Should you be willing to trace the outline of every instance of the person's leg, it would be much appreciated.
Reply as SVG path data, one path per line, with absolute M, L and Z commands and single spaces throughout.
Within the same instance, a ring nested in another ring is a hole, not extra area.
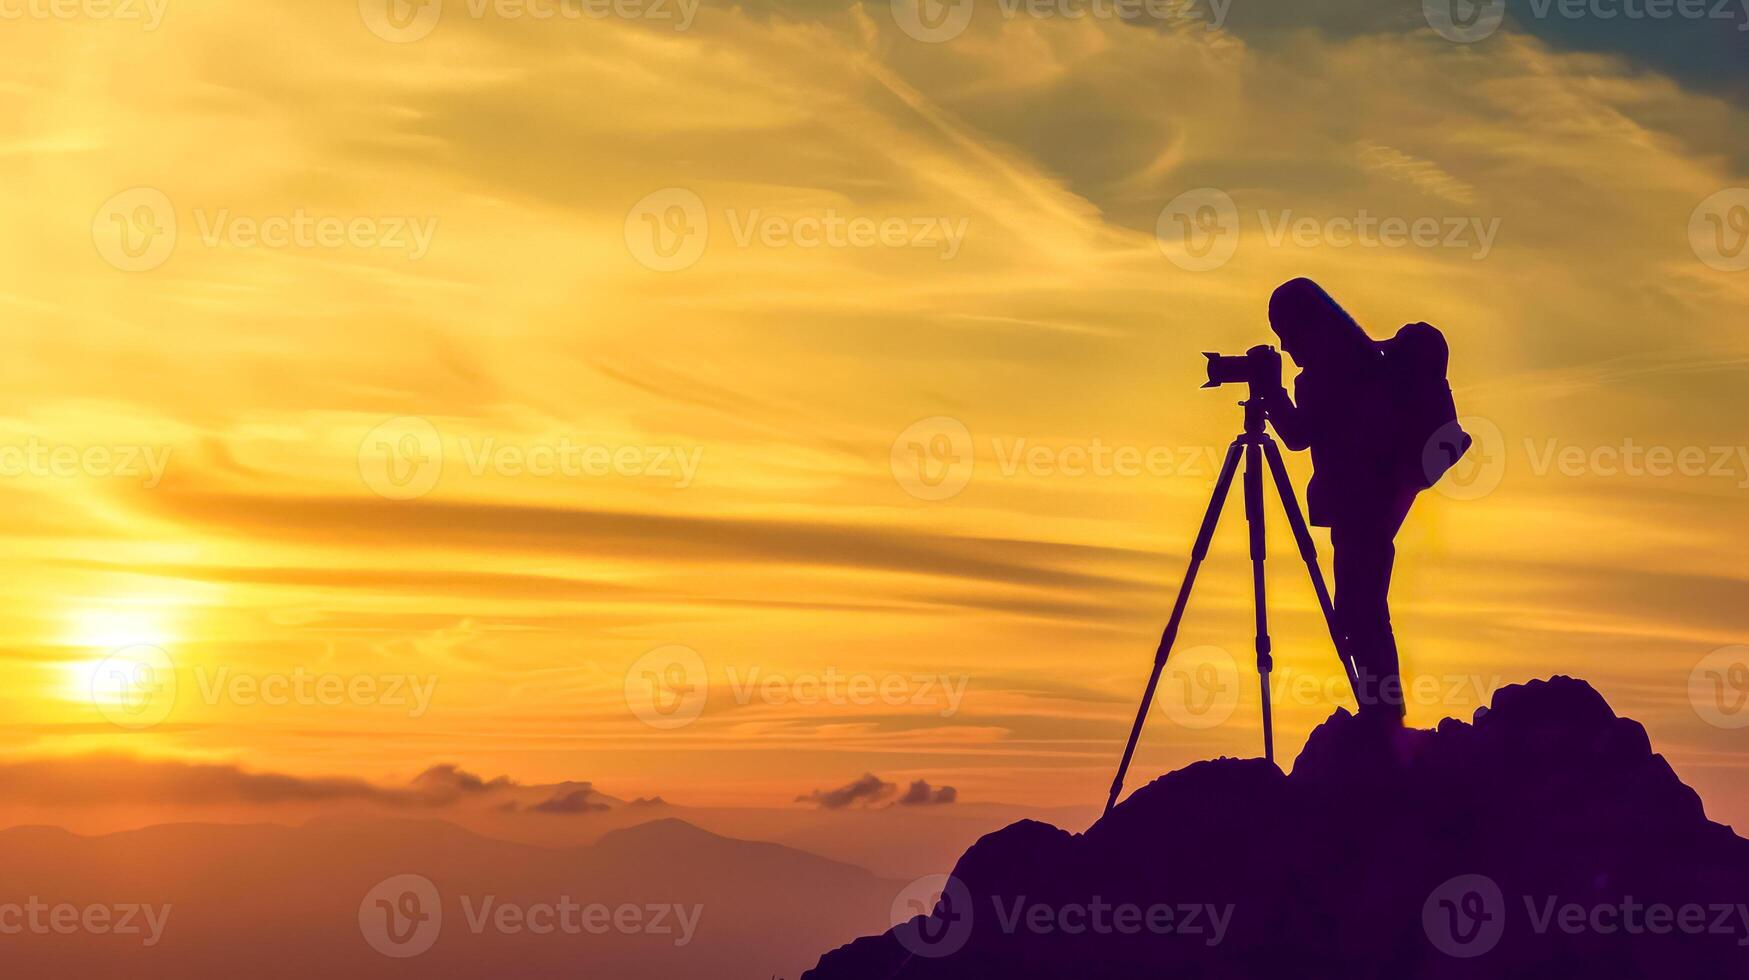
M 1354 660 L 1362 690 L 1355 692 L 1363 713 L 1401 718 L 1404 710 L 1402 684 L 1388 604 L 1388 591 L 1394 559 L 1394 521 L 1346 521 L 1332 527 L 1333 561 L 1335 576 L 1335 609 L 1339 628 Z
M 1378 621 L 1381 628 L 1379 639 L 1379 661 L 1392 687 L 1389 700 L 1397 722 L 1402 723 L 1406 717 L 1407 694 L 1389 607 L 1389 592 L 1394 569 L 1395 548 L 1394 539 L 1403 524 L 1415 498 L 1415 493 L 1409 492 L 1393 502 L 1384 514 L 1377 530 L 1382 554 L 1377 585 Z

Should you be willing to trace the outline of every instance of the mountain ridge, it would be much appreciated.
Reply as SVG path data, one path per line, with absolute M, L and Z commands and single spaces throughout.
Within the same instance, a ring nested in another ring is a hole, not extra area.
M 906 922 L 824 954 L 806 979 L 1181 975 L 1204 977 L 1372 977 L 1402 979 L 1557 975 L 1735 977 L 1749 974 L 1749 842 L 1705 816 L 1700 798 L 1653 749 L 1642 725 L 1617 715 L 1584 681 L 1558 676 L 1502 689 L 1469 723 L 1447 718 L 1431 730 L 1377 728 L 1340 709 L 1311 734 L 1290 775 L 1261 759 L 1208 759 L 1156 778 L 1080 834 L 1025 820 L 979 839 Z M 1676 933 L 1670 923 L 1640 923 L 1636 930 L 1591 928 L 1588 915 L 1637 903 L 1671 910 L 1708 909 L 1709 929 Z M 1126 929 L 1111 910 L 1157 917 Z M 1582 927 L 1570 930 L 1568 907 L 1578 908 Z M 1741 913 L 1741 920 L 1719 918 L 1715 906 Z M 1085 927 L 1100 912 L 1104 928 Z

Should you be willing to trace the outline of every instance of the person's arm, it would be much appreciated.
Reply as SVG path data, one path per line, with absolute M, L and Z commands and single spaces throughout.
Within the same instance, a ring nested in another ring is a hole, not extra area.
M 1307 449 L 1312 439 L 1313 416 L 1290 398 L 1281 382 L 1281 363 L 1279 353 L 1266 345 L 1261 345 L 1248 352 L 1253 357 L 1261 358 L 1265 363 L 1265 375 L 1257 384 L 1257 394 L 1263 401 L 1266 413 L 1283 443 L 1293 452 Z
M 1294 404 L 1284 388 L 1278 385 L 1263 395 L 1266 412 L 1271 423 L 1284 444 L 1292 451 L 1303 451 L 1310 445 L 1313 435 L 1313 419 L 1310 413 Z

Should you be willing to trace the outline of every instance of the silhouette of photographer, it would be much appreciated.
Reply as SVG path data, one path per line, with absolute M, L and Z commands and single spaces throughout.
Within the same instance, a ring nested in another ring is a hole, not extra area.
M 1406 718 L 1404 691 L 1388 602 L 1396 536 L 1418 492 L 1434 485 L 1469 448 L 1446 376 L 1450 353 L 1439 330 L 1424 322 L 1406 324 L 1390 339 L 1377 343 L 1316 284 L 1301 277 L 1277 287 L 1269 303 L 1269 318 L 1282 346 L 1302 368 L 1292 397 L 1283 389 L 1281 355 L 1270 345 L 1253 346 L 1243 357 L 1205 351 L 1208 388 L 1245 383 L 1244 429 L 1229 445 L 1172 609 L 1155 652 L 1154 663 L 1107 798 L 1106 814 L 1115 809 L 1195 582 L 1241 462 L 1252 574 L 1265 760 L 1275 761 L 1270 682 L 1272 640 L 1268 632 L 1265 563 L 1267 556 L 1263 485 L 1266 462 L 1358 703 L 1360 717 L 1382 729 L 1400 728 Z M 1278 443 L 1265 430 L 1270 422 L 1291 451 L 1311 450 L 1314 472 L 1307 494 L 1310 523 L 1331 528 L 1336 586 L 1332 600 Z
M 1333 551 L 1335 620 L 1347 655 L 1355 666 L 1360 688 L 1355 692 L 1362 717 L 1401 725 L 1405 713 L 1404 692 L 1388 601 L 1395 552 L 1394 539 L 1419 491 L 1432 485 L 1468 447 L 1470 438 L 1457 427 L 1455 408 L 1445 376 L 1447 352 L 1443 336 L 1427 323 L 1409 324 L 1389 341 L 1377 342 L 1315 282 L 1299 277 L 1275 289 L 1269 303 L 1268 317 L 1284 351 L 1301 367 L 1291 399 L 1282 384 L 1280 355 L 1266 345 L 1250 351 L 1268 365 L 1258 389 L 1269 420 L 1289 450 L 1310 450 L 1314 472 L 1306 494 L 1310 524 L 1330 528 Z

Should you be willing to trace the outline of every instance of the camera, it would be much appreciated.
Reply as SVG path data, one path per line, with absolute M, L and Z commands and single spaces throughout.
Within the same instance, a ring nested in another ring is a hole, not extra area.
M 1273 347 L 1261 346 L 1243 355 L 1222 355 L 1212 352 L 1203 352 L 1208 361 L 1207 366 L 1208 381 L 1201 387 L 1208 388 L 1234 383 L 1253 383 L 1269 381 L 1272 372 L 1271 361 L 1278 365 L 1280 360 L 1269 357 L 1275 352 Z M 1277 366 L 1273 371 L 1280 371 Z

